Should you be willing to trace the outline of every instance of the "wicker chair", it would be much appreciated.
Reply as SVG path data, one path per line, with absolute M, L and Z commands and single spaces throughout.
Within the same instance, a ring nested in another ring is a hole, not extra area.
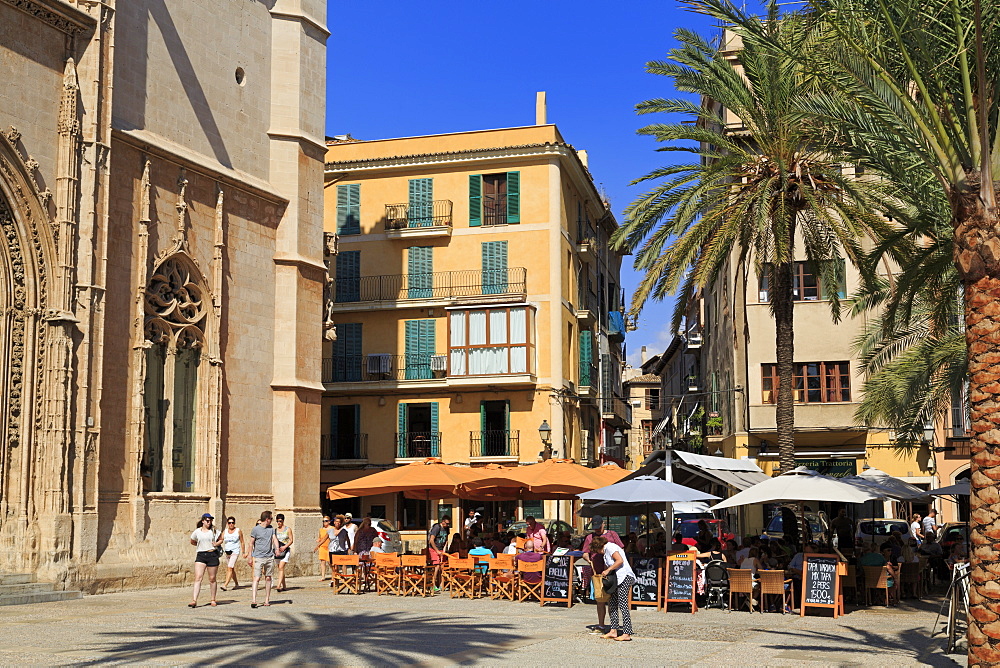
M 885 593 L 885 604 L 887 607 L 891 605 L 894 597 L 888 584 L 888 575 L 886 567 L 882 566 L 863 566 L 865 596 L 866 604 L 871 605 L 873 597 L 871 593 L 873 591 L 877 592 L 882 589 Z
M 908 593 L 915 598 L 921 599 L 923 591 L 923 583 L 921 566 L 918 562 L 901 563 L 899 574 L 899 594 L 902 596 Z
M 743 596 L 745 602 L 752 614 L 754 607 L 754 597 L 755 591 L 753 573 L 747 569 L 727 569 L 729 577 L 729 609 L 734 611 L 733 602 L 733 595 Z
M 760 578 L 761 610 L 762 612 L 766 610 L 768 597 L 779 596 L 781 601 L 781 612 L 784 614 L 791 611 L 794 606 L 793 604 L 792 579 L 785 579 L 783 570 L 760 570 L 758 574 Z

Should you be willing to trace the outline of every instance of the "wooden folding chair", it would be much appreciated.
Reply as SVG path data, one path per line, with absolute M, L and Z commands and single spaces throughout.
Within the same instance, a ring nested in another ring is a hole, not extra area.
M 727 569 L 729 577 L 729 610 L 738 609 L 733 607 L 733 595 L 744 596 L 744 601 L 748 606 L 752 614 L 754 607 L 754 598 L 755 590 L 752 570 L 744 569 Z
M 518 577 L 518 600 L 521 602 L 533 598 L 539 601 L 540 605 L 543 603 L 545 559 L 535 562 L 528 562 L 521 560 L 516 560 Z M 541 576 L 539 581 L 535 583 L 525 581 L 524 576 L 530 573 L 537 573 Z
M 445 553 L 444 556 L 444 560 L 442 563 L 442 590 L 451 590 L 453 573 L 455 567 L 454 564 L 462 558 L 457 554 Z
M 489 567 L 495 558 L 493 555 L 477 555 L 473 557 L 476 565 L 474 572 L 476 577 L 476 583 L 478 595 L 487 596 L 489 577 Z
M 412 595 L 418 595 L 425 597 L 433 593 L 433 566 L 429 564 L 425 555 L 402 555 L 400 559 L 401 567 L 401 594 L 405 596 Z
M 758 574 L 760 578 L 760 584 L 761 604 L 760 608 L 762 612 L 766 610 L 767 597 L 772 596 L 779 596 L 781 601 L 781 610 L 782 614 L 789 613 L 794 606 L 793 603 L 792 579 L 785 579 L 783 570 L 760 570 Z
M 359 557 L 355 555 L 340 555 L 330 554 L 331 582 L 335 595 L 344 592 L 356 594 L 361 594 L 362 575 Z M 348 572 L 349 566 L 351 570 Z
M 489 591 L 491 600 L 502 599 L 513 601 L 517 599 L 517 575 L 515 570 L 514 555 L 504 554 L 498 554 L 489 565 Z
M 401 563 L 399 555 L 392 553 L 375 553 L 374 575 L 376 591 L 378 595 L 387 594 L 401 595 L 401 581 L 400 577 L 401 569 Z
M 863 566 L 865 595 L 866 604 L 871 605 L 873 597 L 870 592 L 881 590 L 885 591 L 885 604 L 888 608 L 892 603 L 893 597 L 888 584 L 888 574 L 885 566 Z
M 475 592 L 477 580 L 475 570 L 475 558 L 467 558 L 463 559 L 455 559 L 451 561 L 451 598 L 462 597 L 475 598 Z

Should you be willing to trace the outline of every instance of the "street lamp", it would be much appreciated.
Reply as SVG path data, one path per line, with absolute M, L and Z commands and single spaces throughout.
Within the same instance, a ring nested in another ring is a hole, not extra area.
M 543 420 L 538 429 L 539 436 L 544 447 L 542 454 L 543 460 L 551 459 L 552 455 L 551 438 L 552 428 L 548 425 L 547 420 Z
M 923 425 L 923 442 L 929 444 L 933 443 L 935 434 L 934 425 L 930 419 L 926 419 Z
M 616 428 L 616 429 L 613 435 L 613 439 L 616 446 L 621 447 L 624 436 L 621 430 Z

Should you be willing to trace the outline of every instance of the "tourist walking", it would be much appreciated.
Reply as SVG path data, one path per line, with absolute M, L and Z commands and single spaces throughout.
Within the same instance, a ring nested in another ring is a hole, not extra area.
M 236 525 L 235 517 L 231 516 L 227 518 L 227 524 L 226 528 L 223 532 L 223 538 L 222 547 L 227 560 L 227 574 L 225 582 L 221 589 L 225 592 L 229 586 L 231 580 L 233 583 L 233 590 L 239 587 L 236 569 L 239 557 L 246 552 L 245 540 L 241 530 Z
M 327 572 L 330 566 L 329 553 L 329 545 L 330 539 L 328 530 L 331 522 L 329 516 L 324 516 L 322 522 L 322 527 L 320 528 L 316 547 L 314 548 L 313 552 L 317 553 L 320 566 L 321 576 L 319 582 L 325 581 Z
M 217 572 L 220 561 L 218 549 L 222 542 L 221 534 L 214 527 L 214 517 L 206 512 L 199 521 L 197 526 L 190 536 L 190 541 L 196 548 L 195 574 L 193 588 L 193 597 L 189 607 L 196 608 L 203 578 L 207 570 L 209 577 L 211 596 L 210 605 L 216 607 Z
M 374 539 L 378 537 L 378 532 L 372 525 L 372 521 L 370 517 L 365 517 L 362 521 L 360 526 L 354 536 L 351 551 L 361 557 L 368 557 L 372 548 Z
M 291 546 L 294 541 L 294 534 L 291 527 L 285 524 L 285 516 L 280 513 L 275 516 L 276 523 L 275 532 L 279 547 L 283 552 L 283 556 L 277 557 L 276 561 L 277 569 L 277 585 L 276 590 L 279 592 L 286 590 L 285 573 L 285 568 L 290 558 L 291 552 Z
M 613 543 L 609 542 L 607 538 L 600 536 L 591 541 L 590 554 L 603 554 L 604 568 L 595 574 L 603 578 L 606 584 L 609 576 L 614 575 L 617 582 L 616 586 L 611 594 L 610 606 L 611 630 L 601 637 L 618 641 L 630 641 L 632 632 L 629 604 L 629 595 L 635 582 L 635 575 L 627 561 L 623 548 Z
M 328 534 L 329 538 L 328 547 L 330 555 L 347 555 L 350 549 L 350 535 L 344 526 L 344 515 L 338 515 L 333 518 L 333 524 L 328 530 Z
M 427 540 L 428 554 L 434 567 L 433 583 L 436 590 L 441 587 L 443 574 L 442 569 L 442 565 L 445 559 L 444 555 L 448 540 L 451 521 L 450 515 L 444 515 L 439 522 L 433 524 L 429 530 L 427 536 Z
M 922 543 L 924 536 L 921 521 L 921 515 L 915 513 L 910 516 L 909 537 L 916 539 L 918 543 Z
M 274 529 L 271 525 L 272 519 L 272 511 L 265 511 L 261 514 L 260 523 L 251 531 L 248 561 L 253 569 L 253 579 L 251 608 L 257 608 L 257 593 L 259 580 L 263 576 L 265 580 L 265 598 L 263 606 L 269 606 L 275 557 L 284 556 L 278 544 Z

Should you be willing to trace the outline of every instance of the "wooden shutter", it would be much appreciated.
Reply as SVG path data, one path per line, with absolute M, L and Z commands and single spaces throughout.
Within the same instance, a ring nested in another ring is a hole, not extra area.
M 504 294 L 507 290 L 507 241 L 482 242 L 482 272 L 483 294 Z
M 520 221 L 520 204 L 519 181 L 519 172 L 507 172 L 507 191 L 506 195 L 507 203 L 507 224 L 518 224 Z
M 336 257 L 335 286 L 335 302 L 351 302 L 360 300 L 360 251 L 342 251 Z
M 430 298 L 433 294 L 433 247 L 409 247 L 408 252 L 408 298 Z
M 336 326 L 337 339 L 334 343 L 334 381 L 360 381 L 362 361 L 362 323 L 341 323 Z
M 337 185 L 337 234 L 348 235 L 360 234 L 360 184 Z
M 439 406 L 438 402 L 430 402 L 431 416 L 431 446 L 432 444 L 431 454 L 434 458 L 440 456 L 440 444 L 438 436 L 439 430 Z
M 339 416 L 339 406 L 330 406 L 330 428 L 329 447 L 328 451 L 322 454 L 324 459 L 334 459 L 338 450 L 338 442 L 339 426 L 338 422 Z
M 407 450 L 406 446 L 408 438 L 407 436 L 408 428 L 407 424 L 408 404 L 400 402 L 397 408 L 397 452 L 399 457 L 406 457 Z
M 409 194 L 408 227 L 427 227 L 433 225 L 433 178 L 423 178 L 409 180 Z
M 580 378 L 579 382 L 581 386 L 590 386 L 597 380 L 591 377 L 592 372 L 593 354 L 593 335 L 591 330 L 582 330 L 579 335 Z
M 481 226 L 482 222 L 482 180 L 481 175 L 469 175 L 469 227 Z

